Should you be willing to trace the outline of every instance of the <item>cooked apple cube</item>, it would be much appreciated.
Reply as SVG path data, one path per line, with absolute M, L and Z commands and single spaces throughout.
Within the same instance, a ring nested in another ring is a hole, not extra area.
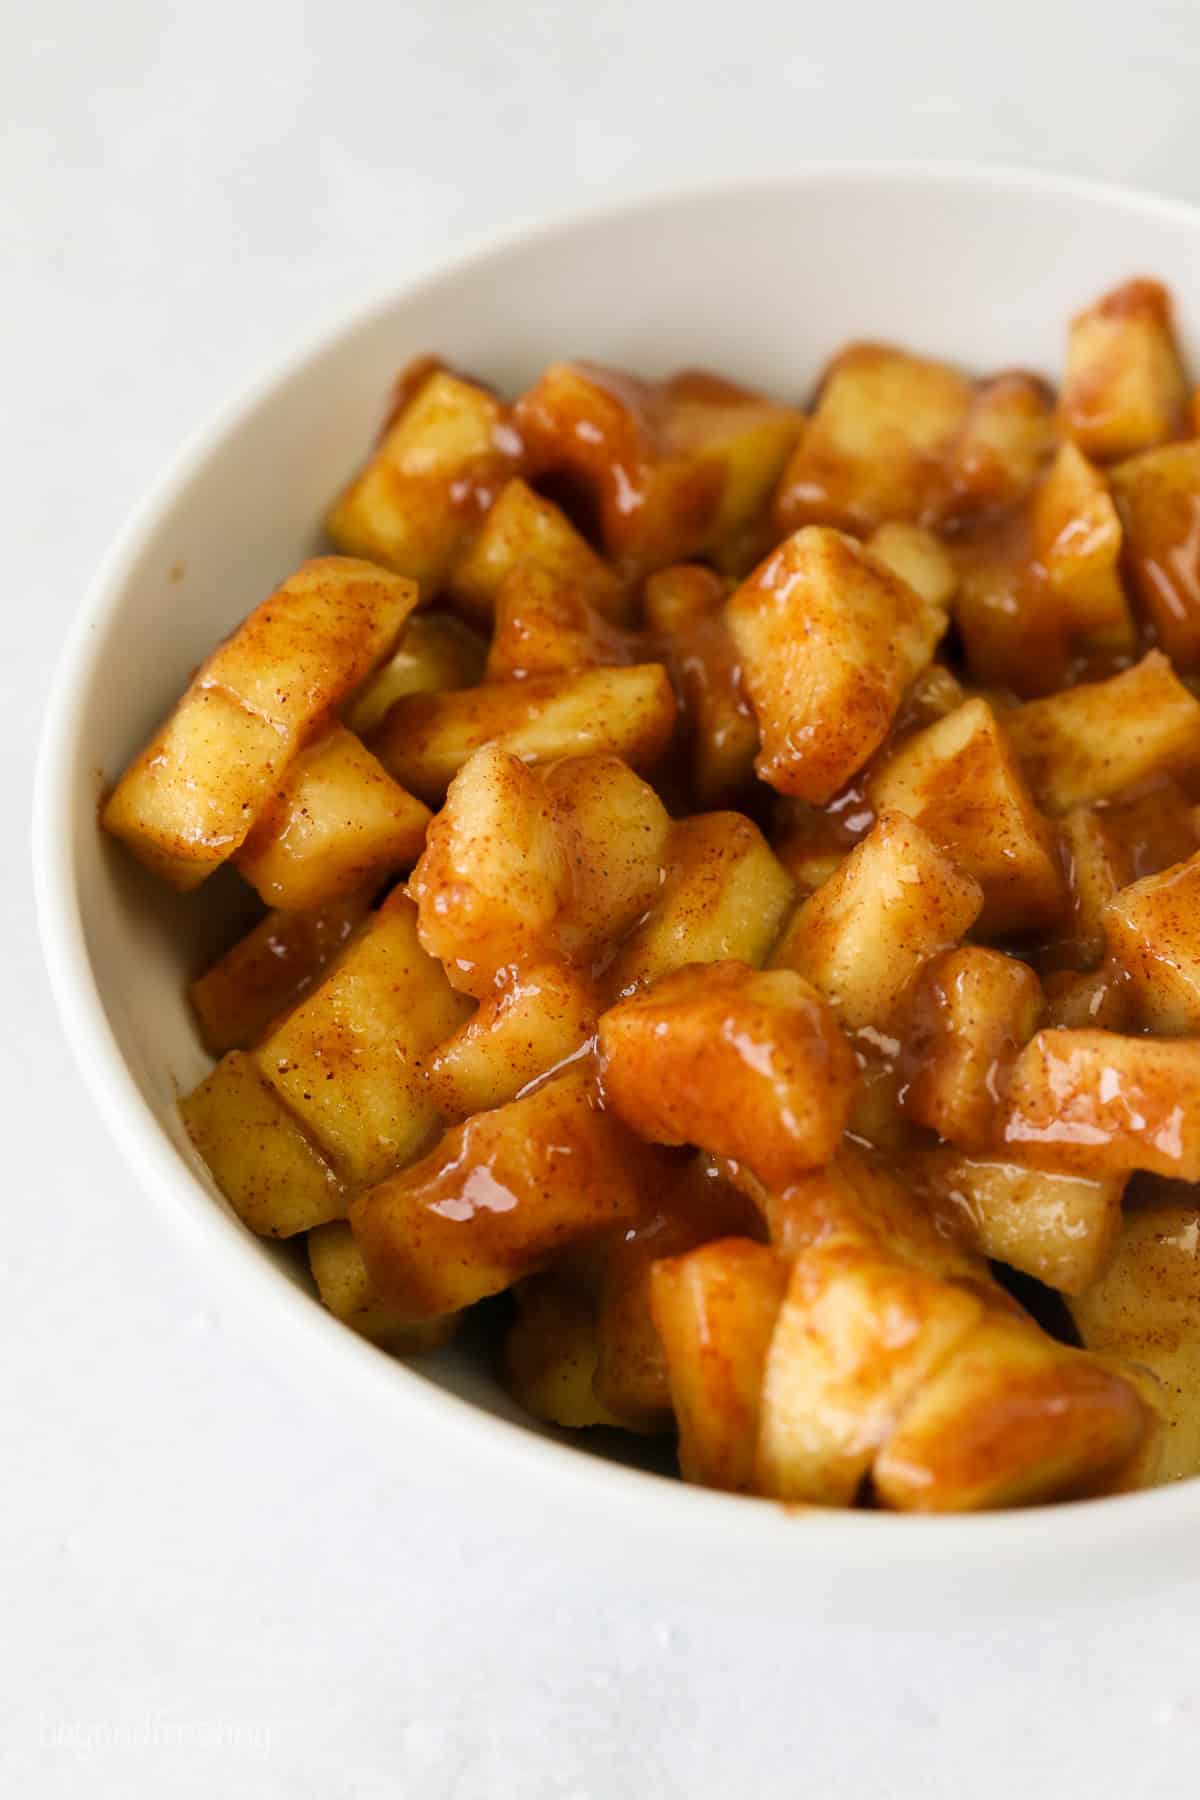
M 1022 696 L 1051 692 L 1067 680 L 1079 654 L 1126 656 L 1136 647 L 1136 629 L 1118 569 L 1123 540 L 1120 520 L 1106 480 L 1073 444 L 1064 444 L 1018 514 L 990 515 L 955 539 L 961 586 L 955 611 L 972 672 L 979 681 L 1011 688 Z
M 644 585 L 645 622 L 661 645 L 682 703 L 684 725 L 682 755 L 690 776 L 692 798 L 697 807 L 710 808 L 735 799 L 750 781 L 759 744 L 758 727 L 743 685 L 738 652 L 724 613 L 730 585 L 713 571 L 699 564 L 679 564 L 655 573 Z
M 367 463 L 335 503 L 326 519 L 329 535 L 339 547 L 418 581 L 426 601 L 442 586 L 453 561 L 478 530 L 498 488 L 513 471 L 520 447 L 506 407 L 483 387 L 438 368 L 423 381 L 387 428 Z
M 285 1238 L 346 1214 L 346 1194 L 342 1182 L 258 1070 L 252 1057 L 240 1051 L 230 1052 L 198 1087 L 179 1102 L 180 1116 L 197 1151 L 207 1164 L 214 1181 L 244 1223 L 261 1236 Z
M 957 587 L 957 572 L 947 549 L 932 533 L 919 526 L 899 521 L 889 521 L 877 527 L 866 541 L 866 548 L 893 573 L 903 580 L 925 601 L 938 607 L 949 608 Z
M 1072 908 L 1070 937 L 1080 963 L 1084 969 L 1095 969 L 1103 959 L 1106 947 L 1105 912 L 1116 893 L 1134 879 L 1133 861 L 1117 834 L 1109 826 L 1105 812 L 1086 807 L 1075 809 L 1062 820 L 1059 831 L 1065 861 Z
M 541 776 L 518 759 L 491 745 L 476 753 L 453 780 L 445 807 L 430 829 L 427 848 L 409 884 L 420 911 L 422 943 L 444 961 L 454 984 L 478 995 L 487 994 L 505 971 L 537 959 L 587 960 L 621 937 L 647 910 L 660 893 L 671 825 L 658 795 L 617 757 L 598 755 L 562 759 Z
M 1012 751 L 1004 728 L 987 702 L 977 697 L 902 743 L 868 783 L 868 796 L 877 810 L 896 809 L 908 815 L 982 888 L 984 901 L 978 929 L 985 934 L 1004 936 L 1030 933 L 1058 921 L 1067 906 L 1065 887 L 1050 827 L 1035 806 Z
M 973 396 L 971 385 L 958 371 L 885 345 L 853 343 L 834 359 L 823 378 L 817 405 L 782 476 L 773 508 L 778 531 L 787 533 L 808 524 L 829 525 L 864 534 L 886 520 L 924 521 L 939 510 L 945 482 L 943 463 L 970 418 Z
M 617 756 L 599 754 L 562 759 L 546 770 L 543 779 L 570 868 L 572 891 L 558 916 L 557 937 L 564 952 L 575 961 L 591 959 L 622 938 L 659 899 L 671 850 L 672 823 L 657 793 Z
M 788 1280 L 789 1262 L 780 1253 L 747 1238 L 719 1239 L 683 1255 L 656 1261 L 651 1270 L 652 1313 L 665 1353 L 671 1396 L 679 1431 L 679 1461 L 684 1480 L 730 1491 L 745 1492 L 753 1488 L 762 1385 L 767 1354 Z
M 1189 1181 L 1200 1180 L 1200 1040 L 1135 1037 L 1090 1028 L 1041 1031 L 1020 1054 L 1012 1076 L 1004 1135 L 1009 1146 L 1032 1165 L 1099 1178 L 1140 1169 Z
M 1111 900 L 1102 918 L 1110 957 L 1123 973 L 1141 1023 L 1155 1033 L 1177 1035 L 1200 1034 L 1200 857 L 1198 853 L 1182 864 L 1122 888 Z
M 599 1351 L 594 1298 L 571 1281 L 552 1271 L 522 1280 L 516 1287 L 517 1317 L 506 1332 L 503 1348 L 503 1368 L 506 1384 L 514 1399 L 531 1415 L 568 1430 L 619 1425 L 623 1422 L 605 1408 L 594 1392 L 594 1377 Z
M 908 1402 L 982 1318 L 984 1307 L 978 1296 L 891 1257 L 836 1241 L 815 1246 L 796 1257 L 766 1360 L 756 1474 L 759 1492 L 786 1501 L 832 1506 L 852 1505 L 880 1446 L 885 1443 Z
M 578 1065 L 510 1104 L 477 1115 L 449 1131 L 424 1159 L 355 1197 L 350 1219 L 373 1284 L 382 1297 L 419 1319 L 454 1311 L 508 1287 L 563 1252 L 634 1220 L 645 1210 L 658 1162 L 600 1108 L 590 1073 Z
M 272 911 L 189 986 L 189 996 L 206 1048 L 214 1055 L 255 1045 L 274 1020 L 299 1001 L 343 948 L 368 911 L 371 894 L 361 892 L 307 914 Z
M 518 403 L 516 417 L 534 475 L 568 486 L 587 508 L 607 555 L 630 576 L 705 552 L 738 565 L 744 536 L 751 531 L 801 426 L 798 414 L 717 378 L 689 371 L 656 386 L 590 364 L 554 364 Z
M 915 1393 L 873 1466 L 875 1496 L 890 1509 L 936 1513 L 1033 1504 L 1113 1491 L 1128 1486 L 1132 1469 L 1140 1469 L 1146 1439 L 1157 1435 L 1157 1422 L 1136 1386 L 1098 1358 L 1056 1343 L 1025 1320 L 989 1314 L 952 1348 L 948 1358 Z
M 721 464 L 721 487 L 716 513 L 705 541 L 698 548 L 728 574 L 742 574 L 754 565 L 775 540 L 765 511 L 786 463 L 805 425 L 803 415 L 725 380 L 697 371 L 684 371 L 664 384 L 666 441 L 685 462 L 704 456 L 715 456 Z
M 1189 671 L 1200 667 L 1200 440 L 1195 439 L 1154 449 L 1117 465 L 1110 474 L 1124 522 L 1127 562 L 1138 598 L 1152 622 L 1160 644 L 1177 667 Z
M 484 997 L 477 1012 L 437 1049 L 429 1064 L 429 1089 L 438 1112 L 447 1120 L 456 1121 L 515 1099 L 530 1083 L 576 1053 L 596 1033 L 597 1007 L 590 980 L 583 974 L 560 963 L 545 963 L 519 969 L 501 989 Z
M 428 953 L 441 959 L 454 986 L 480 997 L 492 989 L 501 973 L 531 959 L 542 960 L 554 945 L 556 920 L 573 893 L 571 866 L 550 798 L 539 776 L 516 756 L 492 744 L 477 751 L 452 780 L 443 809 L 429 827 L 425 849 L 410 879 L 409 890 L 417 906 L 421 943 Z
M 1018 371 L 1001 374 L 976 385 L 964 427 L 948 455 L 945 512 L 958 517 L 1013 506 L 1027 495 L 1055 448 L 1054 394 L 1041 378 Z
M 471 1005 L 448 984 L 442 966 L 419 945 L 415 906 L 396 890 L 339 959 L 323 982 L 279 1025 L 254 1054 L 261 1072 L 351 1186 L 375 1181 L 418 1154 L 437 1129 L 438 1118 L 423 1075 L 429 1053 L 457 1028 Z
M 350 558 L 327 557 L 307 562 L 203 663 L 174 711 L 129 765 L 104 807 L 102 822 L 148 866 L 179 889 L 193 888 L 243 844 L 293 756 L 390 652 L 417 597 L 414 585 Z
M 484 520 L 480 532 L 451 573 L 449 589 L 452 600 L 474 619 L 485 626 L 496 612 L 500 592 L 510 577 L 518 571 L 536 570 L 560 587 L 570 587 L 602 616 L 615 621 L 628 618 L 630 604 L 627 587 L 573 526 L 560 509 L 517 477 L 507 483 Z
M 911 1266 L 944 1281 L 954 1281 L 981 1295 L 989 1306 L 1005 1305 L 1004 1292 L 991 1280 L 986 1264 L 960 1232 L 946 1229 L 943 1215 L 924 1199 L 919 1181 L 908 1179 L 909 1157 L 880 1159 L 846 1143 L 827 1167 L 808 1173 L 777 1192 L 757 1186 L 740 1167 L 736 1172 L 737 1181 L 758 1203 L 766 1219 L 771 1243 L 790 1258 L 833 1240 Z
M 1177 434 L 1184 420 L 1188 390 L 1173 331 L 1169 295 L 1158 282 L 1138 278 L 1113 290 L 1072 320 L 1061 401 L 1061 415 L 1068 432 L 1088 455 L 1104 462 L 1151 448 Z
M 921 969 L 913 993 L 904 1049 L 910 1070 L 904 1106 L 910 1117 L 956 1145 L 972 1149 L 986 1146 L 994 1137 L 1003 1084 L 1017 1054 L 1037 1029 L 1042 1005 L 1042 987 L 1033 969 L 1015 958 L 979 946 L 966 946 L 935 957 Z
M 1139 879 L 1189 859 L 1200 846 L 1200 811 L 1181 784 L 1170 777 L 1159 777 L 1103 804 L 1103 818 L 1107 830 L 1123 848 L 1132 868 L 1132 879 Z
M 1046 1027 L 1095 1028 L 1118 1032 L 1125 1031 L 1132 1022 L 1132 1013 L 1123 973 L 1119 968 L 1103 965 L 1097 969 L 1085 972 L 1062 970 L 1051 973 L 1044 980 L 1045 1009 L 1043 1022 Z
M 795 1175 L 827 1162 L 836 1150 L 848 1118 L 857 1076 L 856 1061 L 827 1004 L 807 981 L 789 969 L 760 973 L 743 963 L 728 961 L 681 968 L 660 978 L 648 990 L 621 1001 L 600 1017 L 599 1036 L 606 1104 L 638 1135 L 658 1144 L 687 1144 L 745 1162 L 769 1185 L 783 1185 Z
M 923 1142 L 926 1134 L 912 1119 L 904 1107 L 906 1076 L 903 1059 L 896 1054 L 900 1047 L 897 1039 L 870 1029 L 854 1034 L 853 1041 L 859 1068 L 859 1080 L 847 1129 L 848 1133 L 863 1144 L 881 1152 L 898 1153 Z
M 371 748 L 396 780 L 431 804 L 439 804 L 455 772 L 484 744 L 493 743 L 528 762 L 539 763 L 596 751 L 614 752 L 638 768 L 653 767 L 668 746 L 678 710 L 666 670 L 658 663 L 622 668 L 593 668 L 450 692 L 409 696 L 396 701 L 371 737 Z
M 1085 647 L 1123 653 L 1133 650 L 1137 634 L 1118 571 L 1123 537 L 1120 519 L 1106 480 L 1074 444 L 1061 446 L 1043 482 L 1036 489 L 1029 504 L 1033 556 L 1045 575 L 1047 590 L 1044 605 L 1062 615 L 1064 636 Z
M 190 690 L 154 737 L 128 766 L 102 810 L 102 822 L 152 873 L 184 892 L 198 886 L 237 848 L 267 800 L 288 759 L 287 747 L 273 726 L 218 689 Z
M 488 646 L 472 629 L 450 613 L 430 612 L 413 615 L 405 625 L 400 645 L 388 662 L 360 689 L 344 713 L 346 725 L 362 738 L 380 722 L 393 702 L 407 694 L 464 688 L 483 680 Z
M 1153 776 L 1184 771 L 1200 764 L 1200 703 L 1176 677 L 1165 655 L 1154 650 L 1133 667 L 1104 681 L 1079 685 L 1007 712 L 1003 722 L 1039 803 L 1050 813 L 1060 813 L 1113 796 Z
M 335 726 L 293 759 L 273 796 L 233 861 L 268 905 L 299 911 L 321 907 L 382 882 L 385 876 L 410 867 L 420 855 L 431 816 L 428 808 L 394 781 L 353 733 Z
M 461 1322 L 458 1315 L 450 1314 L 432 1321 L 412 1322 L 380 1300 L 373 1291 L 349 1224 L 340 1219 L 310 1230 L 307 1240 L 309 1264 L 322 1304 L 336 1318 L 362 1336 L 398 1354 L 411 1355 L 437 1348 L 451 1340 Z
M 971 1156 L 948 1147 L 908 1155 L 903 1162 L 903 1176 L 946 1228 L 979 1253 L 1037 1278 L 1048 1286 L 1068 1294 L 1081 1294 L 1101 1275 L 1112 1254 L 1121 1226 L 1121 1202 L 1126 1180 L 1123 1176 L 1090 1179 L 1032 1168 L 1023 1163 L 985 1155 Z
M 946 857 L 928 835 L 904 813 L 883 813 L 865 839 L 850 853 L 835 874 L 801 905 L 772 958 L 773 966 L 797 969 L 832 1001 L 839 1016 L 850 1029 L 888 1030 L 911 983 L 926 960 L 958 943 L 977 918 L 983 901 L 979 885 Z
M 762 748 L 754 764 L 761 778 L 780 791 L 819 805 L 829 802 L 881 744 L 895 716 L 905 689 L 930 661 L 948 622 L 945 609 L 926 600 L 852 540 L 838 532 L 812 527 L 782 543 L 736 591 L 727 605 L 728 622 L 742 658 L 743 679 L 761 731 Z
M 522 565 L 505 579 L 496 597 L 495 626 L 486 666 L 486 678 L 492 682 L 502 682 L 590 667 L 629 665 L 633 660 L 632 639 L 591 605 L 580 588 L 569 585 L 535 565 Z
M 953 611 L 971 677 L 977 684 L 1027 697 L 1054 691 L 1068 676 L 1072 655 L 1069 615 L 1050 592 L 1046 574 L 1034 556 L 1027 508 L 1018 514 L 985 515 L 951 540 L 960 584 Z
M 1073 1299 L 1069 1308 L 1083 1343 L 1089 1351 L 1126 1358 L 1149 1369 L 1158 1379 L 1165 1430 L 1160 1480 L 1172 1481 L 1200 1474 L 1200 1206 L 1194 1194 L 1169 1190 L 1141 1197 L 1127 1210 L 1114 1255 L 1106 1272 Z
M 762 1224 L 752 1204 L 727 1182 L 719 1179 L 704 1158 L 692 1160 L 646 1218 L 616 1235 L 604 1252 L 598 1289 L 596 1326 L 598 1353 L 592 1387 L 597 1398 L 625 1427 L 649 1433 L 669 1429 L 673 1418 L 666 1356 L 652 1313 L 652 1287 L 654 1264 L 667 1257 L 677 1257 L 702 1244 L 732 1235 L 760 1233 Z
M 615 997 L 683 965 L 734 959 L 759 967 L 765 962 L 795 896 L 794 884 L 755 825 L 738 812 L 697 814 L 673 824 L 668 840 L 666 874 L 657 900 L 643 923 L 626 939 L 605 978 L 608 992 Z

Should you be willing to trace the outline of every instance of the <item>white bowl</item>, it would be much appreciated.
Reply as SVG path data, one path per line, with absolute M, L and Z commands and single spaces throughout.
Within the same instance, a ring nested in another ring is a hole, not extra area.
M 89 595 L 61 670 L 46 724 L 36 801 L 35 856 L 44 947 L 67 1032 L 97 1103 L 148 1193 L 185 1226 L 223 1291 L 235 1286 L 288 1356 L 334 1381 L 363 1421 L 362 1457 L 402 1429 L 410 1454 L 482 1486 L 498 1520 L 578 1519 L 578 1545 L 625 1563 L 639 1580 L 703 1581 L 706 1589 L 785 1591 L 835 1613 L 906 1619 L 969 1607 L 1049 1609 L 1069 1597 L 1105 1597 L 1176 1578 L 1200 1565 L 1200 1483 L 1068 1507 L 950 1519 L 805 1512 L 694 1489 L 566 1445 L 522 1418 L 486 1374 L 450 1352 L 412 1367 L 388 1359 L 323 1314 L 290 1252 L 255 1240 L 231 1215 L 181 1132 L 172 1104 L 207 1068 L 182 991 L 202 947 L 228 926 L 229 885 L 175 898 L 145 876 L 96 829 L 99 789 L 150 731 L 204 652 L 315 546 L 322 510 L 371 439 L 394 370 L 426 348 L 514 390 L 553 357 L 583 356 L 653 373 L 703 363 L 784 396 L 802 397 L 826 356 L 850 336 L 883 337 L 984 370 L 1014 365 L 1057 370 L 1069 313 L 1124 276 L 1152 272 L 1172 284 L 1186 338 L 1200 335 L 1200 212 L 1154 199 L 1043 176 L 982 169 L 835 166 L 803 169 L 784 180 L 660 198 L 536 232 L 469 259 L 354 316 L 227 409 L 182 454 L 115 543 Z

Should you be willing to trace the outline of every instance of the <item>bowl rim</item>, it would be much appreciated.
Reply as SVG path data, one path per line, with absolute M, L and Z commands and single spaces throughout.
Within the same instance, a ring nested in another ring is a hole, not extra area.
M 561 1500 L 602 1512 L 625 1528 L 708 1540 L 733 1557 L 758 1561 L 762 1550 L 804 1561 L 853 1563 L 856 1574 L 893 1573 L 897 1551 L 915 1580 L 953 1558 L 957 1584 L 998 1565 L 1082 1564 L 1127 1547 L 1131 1530 L 1160 1542 L 1163 1531 L 1195 1537 L 1200 1480 L 1073 1504 L 966 1515 L 910 1515 L 809 1508 L 808 1529 L 798 1529 L 791 1508 L 677 1482 L 599 1457 L 494 1415 L 429 1381 L 347 1329 L 264 1260 L 250 1234 L 220 1211 L 175 1151 L 124 1060 L 106 1015 L 87 949 L 74 873 L 75 771 L 80 751 L 77 696 L 89 690 L 101 665 L 107 633 L 119 611 L 126 583 L 163 512 L 238 424 L 344 339 L 365 331 L 386 311 L 553 239 L 622 218 L 825 184 L 903 184 L 1058 196 L 1176 220 L 1200 232 L 1200 207 L 1130 186 L 1000 162 L 874 158 L 798 161 L 792 168 L 689 185 L 655 188 L 489 234 L 409 281 L 384 283 L 368 298 L 338 309 L 216 409 L 184 441 L 111 541 L 73 621 L 53 674 L 41 735 L 33 790 L 32 852 L 36 911 L 43 955 L 62 1026 L 86 1090 L 141 1186 L 189 1242 L 202 1250 L 223 1290 L 256 1309 L 294 1368 L 302 1361 L 374 1410 L 394 1409 L 421 1423 L 455 1461 L 485 1457 L 509 1474 L 534 1478 Z

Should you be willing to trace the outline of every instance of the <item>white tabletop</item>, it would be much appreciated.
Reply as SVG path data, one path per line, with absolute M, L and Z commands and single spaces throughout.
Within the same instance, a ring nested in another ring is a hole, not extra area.
M 958 0 L 811 7 L 758 0 L 607 0 L 603 7 L 464 0 L 417 4 L 45 0 L 0 11 L 0 266 L 6 597 L 0 783 L 12 856 L 1 889 L 4 1228 L 0 1243 L 4 1402 L 0 1418 L 0 1792 L 23 1796 L 438 1796 L 568 1800 L 688 1796 L 1193 1796 L 1200 1781 L 1200 1591 L 997 1629 L 972 1622 L 933 1634 L 915 1617 L 875 1635 L 806 1615 L 803 1594 L 714 1613 L 701 1569 L 687 1604 L 612 1581 L 600 1592 L 538 1517 L 525 1536 L 494 1542 L 484 1492 L 450 1491 L 437 1469 L 379 1460 L 329 1394 L 310 1394 L 135 1189 L 84 1093 L 53 1015 L 34 940 L 25 856 L 29 777 L 45 687 L 61 635 L 106 540 L 175 444 L 275 353 L 345 304 L 500 228 L 615 194 L 837 155 L 967 155 L 1055 165 L 1200 197 L 1200 16 L 1192 0 L 1009 0 L 984 14 Z

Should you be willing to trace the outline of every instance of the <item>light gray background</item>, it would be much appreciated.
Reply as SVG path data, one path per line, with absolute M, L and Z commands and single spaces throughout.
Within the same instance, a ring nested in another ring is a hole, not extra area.
M 6 810 L 1 1054 L 0 1781 L 12 1796 L 519 1796 L 527 1800 L 697 1796 L 1193 1796 L 1200 1782 L 1200 1592 L 1193 1586 L 1152 1602 L 1001 1629 L 976 1623 L 965 1592 L 959 1628 L 932 1634 L 917 1615 L 873 1636 L 809 1614 L 802 1592 L 714 1616 L 700 1567 L 687 1604 L 581 1578 L 554 1522 L 531 1515 L 526 1537 L 496 1542 L 485 1489 L 449 1492 L 436 1469 L 386 1476 L 333 1395 L 308 1395 L 132 1187 L 71 1067 L 34 947 L 24 844 L 33 746 L 58 641 L 108 537 L 178 442 L 262 365 L 341 307 L 499 229 L 619 194 L 840 154 L 1005 158 L 1132 181 L 1200 200 L 1200 15 L 1193 0 L 1010 0 L 985 12 L 964 0 L 823 5 L 612 0 L 588 6 L 483 3 L 170 4 L 170 0 L 3 0 L 0 10 L 0 477 L 5 517 L 0 793 Z

